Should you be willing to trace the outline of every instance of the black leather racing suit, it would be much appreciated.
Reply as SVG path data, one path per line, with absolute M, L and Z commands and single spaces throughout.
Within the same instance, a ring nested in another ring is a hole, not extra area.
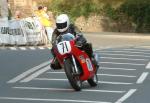
M 68 29 L 64 32 L 63 33 L 59 32 L 56 28 L 54 31 L 52 35 L 52 46 L 51 53 L 53 54 L 53 58 L 54 57 L 52 62 L 51 63 L 51 68 L 54 69 L 61 69 L 61 67 L 53 51 L 53 45 L 55 45 L 55 41 L 58 36 L 61 35 L 66 34 L 64 33 L 69 33 L 73 34 L 76 38 L 76 42 L 78 45 L 82 45 L 83 46 L 79 48 L 83 50 L 90 56 L 88 57 L 92 58 L 93 54 L 92 46 L 91 43 L 87 43 L 87 40 L 83 36 L 81 32 L 82 31 L 78 31 L 80 30 L 72 24 L 70 24 Z

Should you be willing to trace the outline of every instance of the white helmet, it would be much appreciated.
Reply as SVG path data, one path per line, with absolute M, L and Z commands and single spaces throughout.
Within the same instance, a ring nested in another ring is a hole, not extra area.
M 68 28 L 70 24 L 69 17 L 68 18 L 67 14 L 62 14 L 58 16 L 57 15 L 56 22 L 56 26 L 58 31 L 61 32 L 65 32 Z

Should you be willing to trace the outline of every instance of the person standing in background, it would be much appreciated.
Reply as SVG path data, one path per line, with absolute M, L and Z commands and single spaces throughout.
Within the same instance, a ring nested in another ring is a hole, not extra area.
M 37 11 L 35 13 L 36 15 L 39 19 L 41 23 L 45 28 L 49 42 L 50 43 L 51 43 L 53 30 L 52 26 L 52 22 L 49 17 L 47 13 L 47 7 L 45 7 L 39 6 Z
M 50 19 L 51 22 L 52 20 L 52 28 L 55 29 L 56 27 L 55 23 L 56 25 L 55 18 L 53 12 L 49 11 L 47 13 Z
M 21 11 L 17 10 L 16 12 L 15 10 L 15 18 L 16 20 L 20 20 L 22 15 Z

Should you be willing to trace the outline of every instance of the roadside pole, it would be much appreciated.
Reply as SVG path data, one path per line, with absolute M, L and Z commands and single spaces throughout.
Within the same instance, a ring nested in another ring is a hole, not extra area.
M 1 13 L 1 17 L 4 18 L 8 18 L 8 0 L 0 0 Z

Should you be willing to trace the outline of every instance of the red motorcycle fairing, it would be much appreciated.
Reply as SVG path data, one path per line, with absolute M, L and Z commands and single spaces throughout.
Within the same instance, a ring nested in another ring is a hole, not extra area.
M 54 50 L 55 54 L 57 54 L 56 57 L 61 65 L 63 66 L 64 59 L 69 57 L 69 56 L 73 55 L 78 62 L 79 62 L 82 69 L 83 73 L 80 74 L 80 80 L 83 81 L 88 80 L 88 79 L 93 77 L 96 71 L 96 67 L 92 64 L 91 60 L 87 54 L 87 52 L 86 54 L 83 50 L 79 49 L 76 45 L 75 47 L 75 41 L 73 40 L 70 41 L 71 47 L 71 52 L 67 54 L 62 55 L 60 54 L 59 53 L 57 49 L 57 46 Z

